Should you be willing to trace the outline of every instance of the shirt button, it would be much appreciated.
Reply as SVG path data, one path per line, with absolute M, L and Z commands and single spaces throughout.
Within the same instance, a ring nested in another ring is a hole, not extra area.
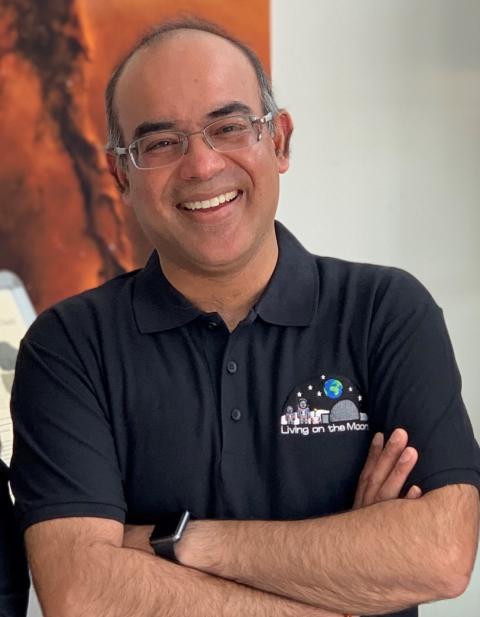
M 233 374 L 237 372 L 238 365 L 237 364 L 235 361 L 229 361 L 227 364 L 227 369 L 228 373 Z
M 208 329 L 210 330 L 214 330 L 218 327 L 218 323 L 214 321 L 209 321 L 208 324 Z
M 241 418 L 242 414 L 240 410 L 241 409 L 236 408 L 231 411 L 231 417 L 233 421 L 238 422 Z

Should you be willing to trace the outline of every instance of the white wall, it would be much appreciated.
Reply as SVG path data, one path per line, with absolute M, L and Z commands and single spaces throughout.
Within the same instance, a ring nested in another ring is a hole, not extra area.
M 282 194 L 279 218 L 315 253 L 402 267 L 414 274 L 426 285 L 443 308 L 464 382 L 463 394 L 478 438 L 480 434 L 480 411 L 478 403 L 480 328 L 480 17 L 480 0 L 272 0 L 272 36 L 273 78 L 277 101 L 292 112 L 296 128 L 293 140 L 291 169 L 282 180 Z M 471 586 L 462 598 L 421 608 L 423 617 L 477 617 L 480 613 L 480 566 L 478 562 Z

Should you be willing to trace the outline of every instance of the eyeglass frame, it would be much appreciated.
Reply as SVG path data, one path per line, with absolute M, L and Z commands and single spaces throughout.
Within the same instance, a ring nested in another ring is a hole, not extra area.
M 217 119 L 208 124 L 201 130 L 188 133 L 172 130 L 152 131 L 152 133 L 159 133 L 174 134 L 179 136 L 182 144 L 182 152 L 177 159 L 167 163 L 153 167 L 139 167 L 136 162 L 133 153 L 134 146 L 141 140 L 148 136 L 148 134 L 142 136 L 133 141 L 126 147 L 116 146 L 106 150 L 112 151 L 119 156 L 124 156 L 129 155 L 134 167 L 139 170 L 146 170 L 162 168 L 177 162 L 183 156 L 187 153 L 189 145 L 189 138 L 194 135 L 203 134 L 203 140 L 214 152 L 228 152 L 242 149 L 247 145 L 225 150 L 219 150 L 212 145 L 208 139 L 206 132 L 209 127 L 224 119 L 239 117 L 247 117 L 252 124 L 261 124 L 260 129 L 258 132 L 256 143 L 260 142 L 263 134 L 261 130 L 262 126 L 273 120 L 273 113 L 269 112 L 261 117 L 244 114 L 236 114 L 223 118 Z

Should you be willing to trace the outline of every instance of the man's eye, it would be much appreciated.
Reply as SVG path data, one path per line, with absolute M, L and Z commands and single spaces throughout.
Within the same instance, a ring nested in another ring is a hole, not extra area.
M 179 142 L 178 138 L 169 137 L 167 138 L 157 139 L 152 141 L 145 144 L 145 152 L 151 152 L 159 150 L 164 150 L 176 146 Z
M 243 123 L 230 123 L 228 124 L 220 126 L 216 132 L 216 133 L 220 135 L 245 131 L 248 127 Z

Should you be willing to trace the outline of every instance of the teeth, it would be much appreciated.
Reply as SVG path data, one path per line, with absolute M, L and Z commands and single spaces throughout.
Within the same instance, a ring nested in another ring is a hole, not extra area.
M 215 207 L 226 202 L 232 201 L 240 192 L 236 190 L 223 194 L 219 195 L 208 200 L 191 202 L 184 202 L 181 206 L 189 210 L 206 209 Z

